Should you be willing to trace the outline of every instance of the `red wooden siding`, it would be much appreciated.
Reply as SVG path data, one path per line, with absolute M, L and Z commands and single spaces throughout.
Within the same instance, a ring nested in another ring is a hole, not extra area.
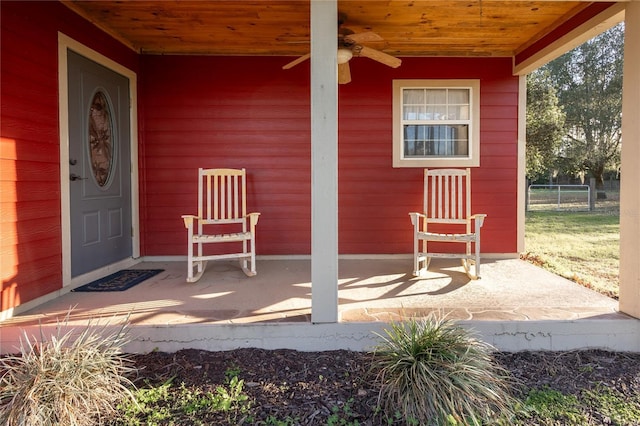
M 264 58 L 155 56 L 143 58 L 144 138 L 144 231 L 143 250 L 144 255 L 185 255 L 186 235 L 179 215 L 196 211 L 196 171 L 198 167 L 245 167 L 249 174 L 251 208 L 262 213 L 258 227 L 258 255 L 308 254 L 310 250 L 310 144 L 308 62 L 286 72 L 280 69 L 288 58 Z M 421 207 L 422 169 L 396 169 L 392 168 L 392 78 L 481 78 L 481 167 L 473 171 L 475 211 L 488 214 L 483 237 L 483 252 L 516 252 L 517 109 L 519 80 L 510 74 L 511 59 L 463 59 L 405 58 L 401 68 L 393 70 L 363 58 L 352 61 L 352 83 L 339 87 L 339 249 L 342 254 L 408 253 L 413 249 L 409 213 Z
M 1 28 L 0 45 L 2 68 L 0 86 L 0 272 L 0 312 L 61 288 L 62 284 L 62 267 L 58 108 L 58 30 L 63 32 L 129 66 L 135 66 L 136 55 L 129 51 L 57 2 L 4 2 L 0 3 Z
M 143 146 L 145 160 L 144 175 L 145 196 L 142 202 L 145 210 L 145 230 L 142 248 L 145 255 L 174 255 L 186 253 L 186 233 L 179 215 L 196 212 L 197 167 L 213 168 L 220 167 L 246 168 L 248 172 L 248 209 L 262 213 L 258 226 L 258 252 L 262 254 L 289 253 L 308 253 L 310 249 L 310 194 L 309 89 L 303 78 L 272 72 L 282 66 L 282 59 L 266 58 L 170 57 L 144 57 L 142 93 L 147 106 L 144 111 L 145 135 Z

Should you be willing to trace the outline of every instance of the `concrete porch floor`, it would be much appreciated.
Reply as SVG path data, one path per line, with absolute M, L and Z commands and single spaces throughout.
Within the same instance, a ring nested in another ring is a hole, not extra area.
M 470 281 L 457 260 L 434 259 L 427 277 L 417 278 L 411 275 L 411 259 L 378 258 L 373 259 L 341 259 L 339 263 L 339 325 L 360 324 L 383 323 L 409 316 L 424 316 L 434 311 L 447 314 L 450 319 L 474 322 L 521 322 L 598 320 L 631 321 L 630 317 L 618 312 L 618 302 L 518 259 L 485 260 L 482 265 L 482 280 Z M 71 309 L 69 325 L 85 324 L 90 320 L 129 316 L 132 327 L 163 328 L 196 325 L 311 324 L 311 261 L 297 259 L 275 260 L 262 259 L 257 264 L 258 276 L 247 278 L 235 262 L 211 262 L 199 283 L 186 283 L 186 262 L 142 262 L 131 268 L 148 269 L 165 269 L 161 273 L 125 291 L 100 293 L 70 292 L 19 315 L 0 323 L 0 336 L 4 342 L 15 341 L 17 330 L 61 322 Z

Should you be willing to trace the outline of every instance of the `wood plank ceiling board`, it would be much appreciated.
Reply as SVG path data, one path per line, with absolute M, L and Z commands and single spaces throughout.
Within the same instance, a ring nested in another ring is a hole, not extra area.
M 263 55 L 299 56 L 310 50 L 309 0 L 177 1 L 106 1 L 62 0 L 64 4 L 138 52 L 149 54 Z M 390 0 L 343 0 L 338 2 L 339 13 L 344 20 L 342 27 L 355 32 L 374 31 L 385 40 L 370 45 L 394 56 L 512 56 L 589 5 L 583 1 L 455 0 L 451 1 L 431 0 L 402 1 Z

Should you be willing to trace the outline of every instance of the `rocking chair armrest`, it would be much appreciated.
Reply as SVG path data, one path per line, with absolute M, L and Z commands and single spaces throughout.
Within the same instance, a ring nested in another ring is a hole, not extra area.
M 417 219 L 422 218 L 426 218 L 426 215 L 421 213 L 415 212 L 410 212 L 409 214 L 411 218 L 411 221 L 414 226 L 415 227 L 419 227 L 420 221 Z
M 475 220 L 478 228 L 482 227 L 484 222 L 484 220 L 487 216 L 487 214 L 475 214 L 471 216 L 470 217 L 471 220 Z
M 200 218 L 199 216 L 193 215 L 182 215 L 181 217 L 183 218 L 184 224 L 187 229 L 193 225 L 193 221 L 195 220 L 199 220 Z
M 260 213 L 256 212 L 252 212 L 250 213 L 249 213 L 245 216 L 249 219 L 249 223 L 251 227 L 254 227 L 257 223 L 259 219 Z

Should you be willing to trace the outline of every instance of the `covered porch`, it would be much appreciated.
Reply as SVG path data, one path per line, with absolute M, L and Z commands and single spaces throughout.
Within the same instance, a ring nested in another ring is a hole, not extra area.
M 262 259 L 258 261 L 258 275 L 248 279 L 235 262 L 211 263 L 199 283 L 185 283 L 186 267 L 184 261 L 149 261 L 136 264 L 132 268 L 165 270 L 159 274 L 125 291 L 95 293 L 69 292 L 0 324 L 1 352 L 13 352 L 23 329 L 32 336 L 40 336 L 39 326 L 52 332 L 71 310 L 69 325 L 80 328 L 88 323 L 115 324 L 130 316 L 133 340 L 127 350 L 142 352 L 154 350 L 174 351 L 185 347 L 219 350 L 256 346 L 268 348 L 285 347 L 302 350 L 344 348 L 366 351 L 389 322 L 413 316 L 426 316 L 433 312 L 443 314 L 479 332 L 483 338 L 502 350 L 548 349 L 563 350 L 586 346 L 622 350 L 640 350 L 638 339 L 639 322 L 618 311 L 618 302 L 519 259 L 489 259 L 482 264 L 482 280 L 470 281 L 456 260 L 435 259 L 427 276 L 418 279 L 411 274 L 411 259 L 404 257 L 381 257 L 373 259 L 341 258 L 338 284 L 339 306 L 339 322 L 335 324 L 312 324 L 311 319 L 311 260 L 302 258 Z

